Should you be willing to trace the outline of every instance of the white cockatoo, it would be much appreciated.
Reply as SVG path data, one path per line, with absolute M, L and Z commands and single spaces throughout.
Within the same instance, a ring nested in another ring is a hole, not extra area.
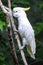
M 24 48 L 26 46 L 28 52 L 33 59 L 35 59 L 35 55 L 34 55 L 36 52 L 36 47 L 35 38 L 34 31 L 31 24 L 30 23 L 26 15 L 25 11 L 29 10 L 30 8 L 31 7 L 28 8 L 16 7 L 14 8 L 13 9 L 13 16 L 17 18 L 18 20 L 18 30 L 22 38 L 23 44 L 24 45 L 20 47 L 20 50 Z

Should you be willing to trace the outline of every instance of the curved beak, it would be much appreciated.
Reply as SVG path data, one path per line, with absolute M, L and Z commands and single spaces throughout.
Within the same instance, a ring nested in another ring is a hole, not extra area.
M 26 8 L 23 8 L 24 11 L 26 11 L 30 10 L 30 7 Z

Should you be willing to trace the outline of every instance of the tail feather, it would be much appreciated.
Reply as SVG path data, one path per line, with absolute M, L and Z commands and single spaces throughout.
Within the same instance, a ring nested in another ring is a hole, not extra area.
M 35 59 L 35 55 L 33 54 L 30 46 L 28 44 L 27 46 L 27 50 L 31 57 L 31 58 Z

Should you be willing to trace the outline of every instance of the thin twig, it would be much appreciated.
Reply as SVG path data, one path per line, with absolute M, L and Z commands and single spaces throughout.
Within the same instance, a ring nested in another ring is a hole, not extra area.
M 11 0 L 8 0 L 8 6 L 11 10 Z

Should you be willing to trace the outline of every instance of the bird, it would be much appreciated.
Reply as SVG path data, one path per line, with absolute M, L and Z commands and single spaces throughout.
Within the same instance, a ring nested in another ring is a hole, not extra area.
M 34 30 L 27 17 L 26 12 L 26 11 L 30 10 L 30 7 L 26 8 L 20 7 L 17 7 L 13 8 L 13 17 L 16 17 L 18 20 L 18 31 L 22 39 L 22 43 L 24 44 L 20 47 L 20 50 L 23 50 L 25 46 L 27 48 L 27 52 L 28 52 L 31 58 L 35 59 L 36 47 L 35 35 Z

